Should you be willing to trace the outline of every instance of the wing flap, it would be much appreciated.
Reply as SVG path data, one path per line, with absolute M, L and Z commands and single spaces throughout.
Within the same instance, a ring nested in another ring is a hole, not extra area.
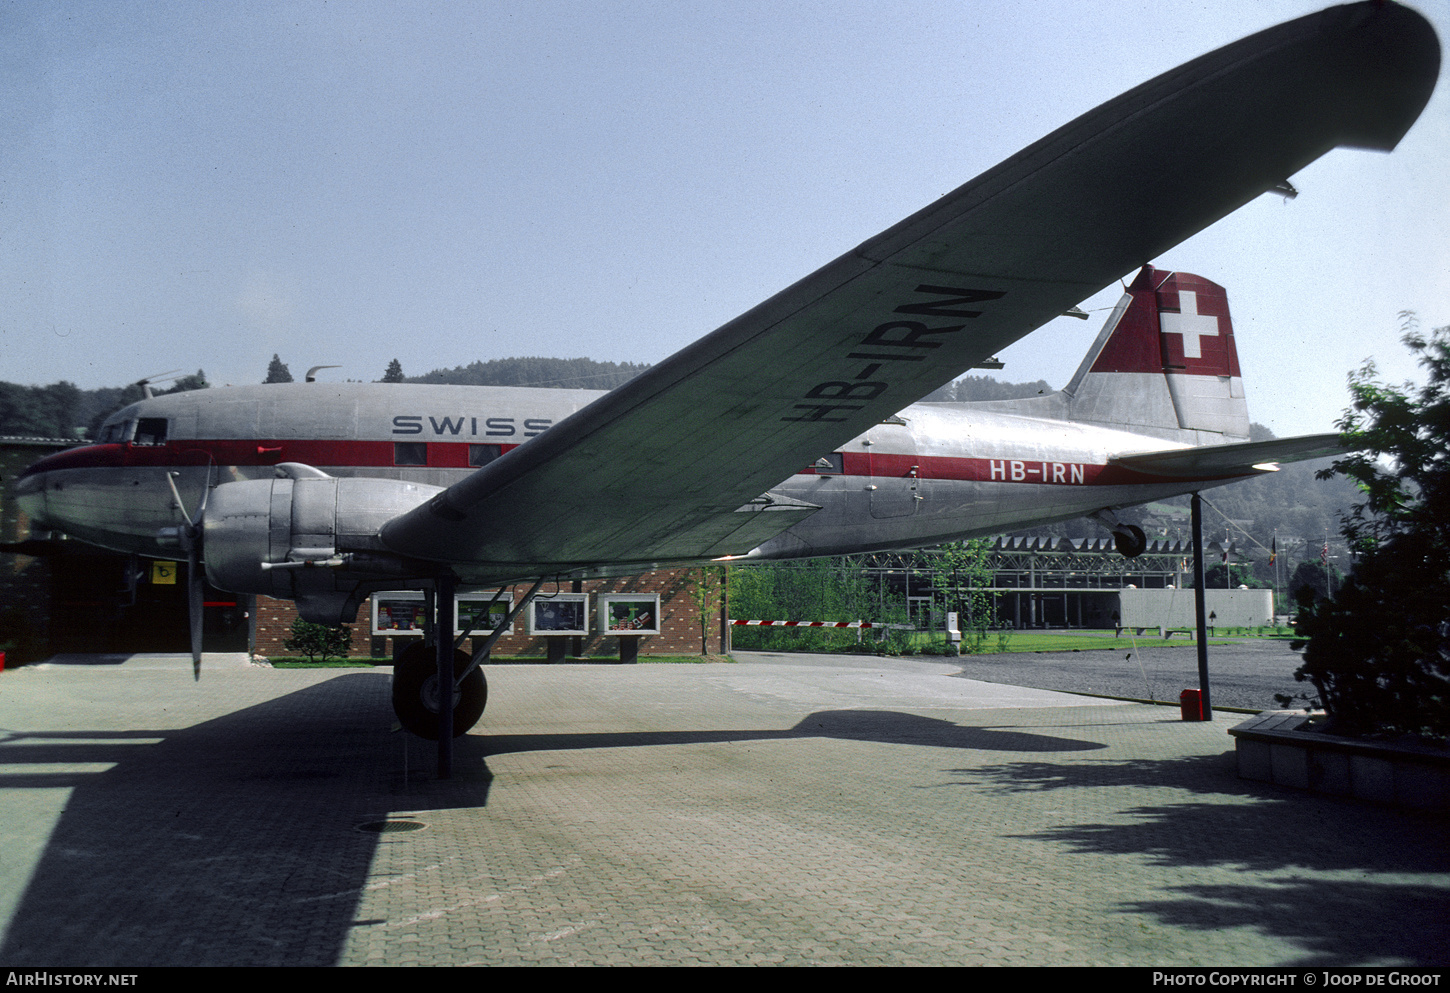
M 775 495 L 768 494 L 727 513 L 713 514 L 691 523 L 684 528 L 645 541 L 658 552 L 656 558 L 664 561 L 719 557 L 743 554 L 798 523 L 819 510 L 819 506 Z

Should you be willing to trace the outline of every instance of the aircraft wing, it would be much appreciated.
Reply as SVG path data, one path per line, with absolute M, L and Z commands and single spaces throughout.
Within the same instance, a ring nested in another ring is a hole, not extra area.
M 399 554 L 454 564 L 461 574 L 539 574 L 600 563 L 680 561 L 746 551 L 812 510 L 753 501 L 772 486 L 1275 185 L 1339 144 L 1391 149 L 1419 115 L 1438 76 L 1439 46 L 1431 26 L 1416 13 L 1392 4 L 1365 3 L 1329 10 L 1275 27 L 1194 60 L 1085 114 L 703 338 L 381 529 L 382 543 Z
M 1340 440 L 1340 435 L 1332 433 L 1255 442 L 1239 443 L 1131 454 L 1109 459 L 1109 465 L 1158 476 L 1211 479 L 1253 474 L 1275 470 L 1264 467 L 1274 463 L 1291 462 L 1342 455 L 1346 452 Z

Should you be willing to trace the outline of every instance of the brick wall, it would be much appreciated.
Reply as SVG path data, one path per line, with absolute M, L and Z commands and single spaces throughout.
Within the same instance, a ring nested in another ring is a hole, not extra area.
M 661 634 L 641 637 L 639 654 L 699 654 L 701 650 L 700 625 L 692 593 L 701 570 L 697 569 L 655 570 L 636 576 L 581 582 L 581 591 L 588 595 L 591 634 L 581 639 L 579 657 L 612 656 L 619 654 L 618 637 L 595 634 L 596 594 L 659 594 L 661 606 Z M 257 597 L 256 654 L 272 656 L 291 654 L 282 646 L 297 615 L 293 603 L 261 596 Z M 371 604 L 365 601 L 351 627 L 353 656 L 393 656 L 396 643 L 416 641 L 417 637 L 371 638 Z M 493 651 L 500 656 L 547 656 L 549 638 L 527 636 L 523 613 L 513 625 L 517 633 L 503 636 Z M 705 644 L 707 654 L 720 653 L 720 626 L 718 605 L 709 621 Z M 509 588 L 515 604 L 528 592 L 529 583 Z M 540 592 L 546 595 L 555 589 L 548 583 Z M 558 590 L 568 593 L 573 587 L 566 582 Z M 569 651 L 574 654 L 574 639 L 570 638 Z M 475 647 L 483 639 L 474 639 Z

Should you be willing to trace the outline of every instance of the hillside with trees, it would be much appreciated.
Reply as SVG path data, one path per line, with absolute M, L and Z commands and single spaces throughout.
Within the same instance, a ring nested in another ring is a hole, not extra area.
M 523 386 L 601 390 L 610 390 L 622 385 L 648 369 L 650 364 L 601 362 L 585 358 L 566 359 L 531 357 L 515 357 L 475 362 L 465 366 L 436 370 L 420 376 L 406 377 L 405 382 L 487 386 Z
M 22 437 L 73 438 L 80 440 L 93 437 L 106 417 L 122 407 L 144 398 L 143 388 L 138 385 L 82 390 L 66 380 L 45 386 L 30 386 L 0 381 L 0 435 Z M 171 388 L 152 390 L 159 395 L 209 387 L 203 369 L 194 374 L 175 379 Z

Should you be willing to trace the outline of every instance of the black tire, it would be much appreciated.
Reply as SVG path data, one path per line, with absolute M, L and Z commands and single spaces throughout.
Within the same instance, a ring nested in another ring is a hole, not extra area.
M 1122 525 L 1123 530 L 1113 532 L 1116 550 L 1126 558 L 1135 558 L 1143 554 L 1147 546 L 1147 537 L 1141 528 L 1135 525 Z
M 392 700 L 395 713 L 405 730 L 428 740 L 438 740 L 439 734 L 436 655 L 431 645 L 415 644 L 406 649 L 395 665 L 392 686 Z M 475 668 L 456 689 L 453 716 L 453 737 L 462 736 L 479 721 L 486 706 L 488 688 L 481 668 Z M 455 672 L 462 671 L 471 658 L 467 652 L 457 650 L 454 658 Z

